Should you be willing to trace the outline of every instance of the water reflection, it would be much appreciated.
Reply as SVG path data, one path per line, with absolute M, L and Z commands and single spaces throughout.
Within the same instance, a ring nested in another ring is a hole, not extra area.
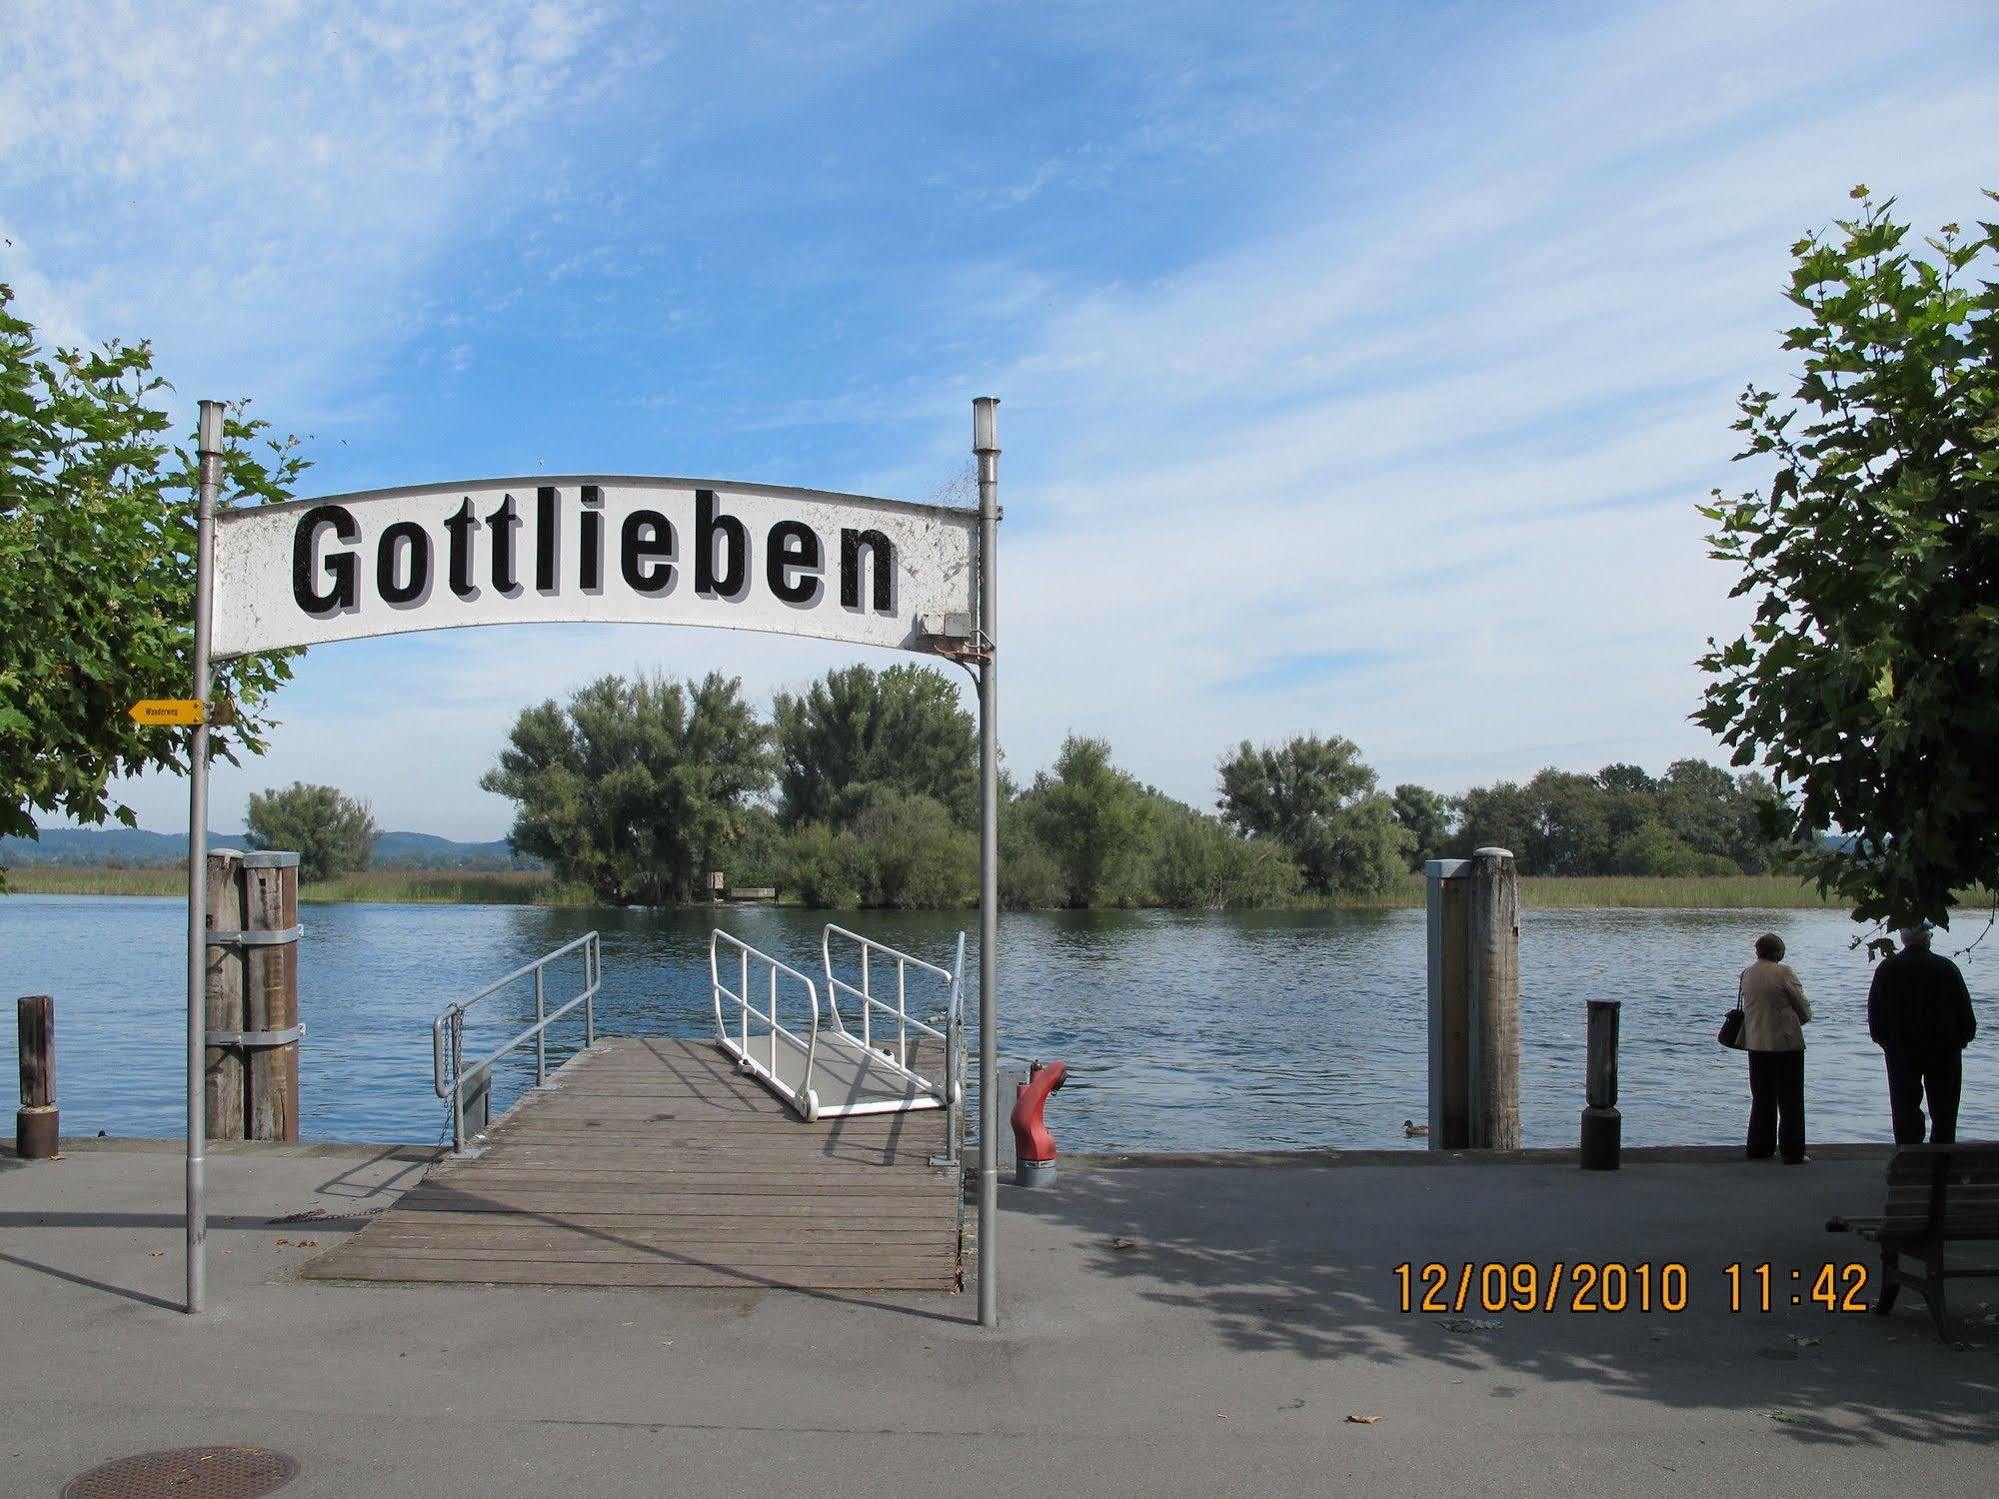
M 1066 1149 L 1262 1149 L 1311 1146 L 1422 1147 L 1404 1138 L 1401 1121 L 1426 1114 L 1424 929 L 1420 911 L 1305 913 L 1062 912 L 1007 916 L 1001 933 L 1002 1047 L 1011 1058 L 1063 1058 L 1072 1078 L 1050 1111 Z M 1783 934 L 1819 1015 L 1809 1030 L 1808 1109 L 1814 1139 L 1889 1138 L 1879 1056 L 1865 1038 L 1864 1002 L 1870 971 L 1843 916 L 1826 912 L 1531 912 L 1523 919 L 1523 1127 L 1528 1144 L 1573 1144 L 1582 1095 L 1584 1001 L 1623 1000 L 1621 1101 L 1629 1143 L 1734 1142 L 1747 1115 L 1743 1060 L 1712 1041 L 1757 933 Z M 308 906 L 302 943 L 303 1125 L 307 1138 L 434 1142 L 447 1131 L 431 1086 L 429 1020 L 446 1003 L 594 927 L 603 932 L 605 976 L 597 1023 L 604 1032 L 702 1035 L 712 1024 L 706 977 L 707 912 L 388 906 Z M 16 992 L 58 996 L 59 1090 L 67 1132 L 172 1135 L 182 1126 L 181 907 L 164 900 L 13 896 L 0 901 L 0 966 Z M 821 915 L 748 907 L 719 918 L 745 940 L 816 972 Z M 873 912 L 841 922 L 946 965 L 966 914 Z M 1961 1132 L 1973 1138 L 1999 1134 L 1999 1068 L 1990 1039 L 1968 1052 Z M 532 988 L 527 985 L 482 1004 L 466 1041 L 471 1055 L 489 1048 L 533 1019 Z M 502 1074 L 502 1104 L 533 1081 L 531 1049 Z M 582 1034 L 577 1022 L 551 1033 L 551 1061 L 572 1053 Z M 1975 1000 L 1990 998 L 1989 964 L 1966 969 Z M 968 981 L 976 986 L 976 932 L 966 954 Z M 571 992 L 552 978 L 551 1007 Z

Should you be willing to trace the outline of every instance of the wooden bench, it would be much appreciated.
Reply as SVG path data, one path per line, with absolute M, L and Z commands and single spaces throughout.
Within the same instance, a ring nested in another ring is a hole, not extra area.
M 1999 1144 L 1940 1144 L 1901 1147 L 1888 1165 L 1886 1207 L 1879 1217 L 1829 1220 L 1829 1231 L 1853 1231 L 1881 1246 L 1881 1290 L 1873 1311 L 1888 1315 L 1904 1284 L 1923 1295 L 1940 1338 L 1949 1339 L 1944 1283 L 1950 1278 L 1999 1277 L 1999 1264 L 1947 1265 L 1946 1248 L 1948 1244 L 1999 1241 Z M 1922 1274 L 1902 1269 L 1903 1257 L 1922 1263 Z

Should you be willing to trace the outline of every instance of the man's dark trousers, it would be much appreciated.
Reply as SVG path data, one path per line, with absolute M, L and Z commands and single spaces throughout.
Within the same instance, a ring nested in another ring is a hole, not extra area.
M 1805 1156 L 1806 1143 L 1804 1113 L 1804 1051 L 1748 1052 L 1751 1096 L 1751 1107 L 1746 1154 L 1753 1159 L 1768 1158 L 1777 1147 L 1786 1162 L 1797 1162 Z
M 1895 1141 L 1900 1145 L 1925 1143 L 1924 1099 L 1927 1094 L 1930 1118 L 1929 1140 L 1933 1143 L 1954 1143 L 1962 1079 L 1961 1052 L 1925 1054 L 1899 1049 L 1885 1051 Z

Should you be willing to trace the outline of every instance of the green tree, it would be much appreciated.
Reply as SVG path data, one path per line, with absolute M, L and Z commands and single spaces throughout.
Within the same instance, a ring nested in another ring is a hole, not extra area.
M 1596 777 L 1550 769 L 1539 772 L 1523 790 L 1530 817 L 1525 848 L 1515 848 L 1522 871 L 1539 875 L 1580 876 L 1607 872 L 1611 861 L 1611 833 L 1608 798 Z
M 1737 839 L 1737 785 L 1734 777 L 1725 769 L 1693 758 L 1673 761 L 1659 783 L 1657 797 L 1658 817 L 1680 841 L 1703 855 L 1727 858 Z
M 1217 820 L 1178 804 L 1162 820 L 1156 840 L 1151 890 L 1153 900 L 1166 907 L 1216 910 L 1270 906 L 1294 894 L 1299 886 L 1299 871 L 1287 848 L 1275 840 L 1244 838 Z
M 600 899 L 617 904 L 658 904 L 691 900 L 705 871 L 727 868 L 735 851 L 755 835 L 751 801 L 771 783 L 771 758 L 765 729 L 742 696 L 739 681 L 711 673 L 699 683 L 606 676 L 575 692 L 566 709 L 550 700 L 522 712 L 496 767 L 482 777 L 481 786 L 516 802 L 516 819 L 508 840 L 515 850 L 545 859 L 561 878 L 587 884 Z
M 1999 226 L 1984 222 L 1969 236 L 1950 224 L 1928 240 L 1929 257 L 1907 247 L 1908 228 L 1859 187 L 1860 216 L 1796 243 L 1788 297 L 1803 313 L 1783 342 L 1802 364 L 1791 399 L 1751 386 L 1740 400 L 1743 457 L 1775 467 L 1768 486 L 1705 505 L 1713 556 L 1741 570 L 1734 592 L 1756 599 L 1751 629 L 1700 658 L 1711 679 L 1695 719 L 1733 748 L 1735 765 L 1765 764 L 1782 799 L 1764 803 L 1771 831 L 1797 847 L 1802 866 L 1853 904 L 1856 919 L 1899 926 L 1927 918 L 1947 925 L 1958 891 L 1999 880 L 1999 568 L 1999 283 L 1967 274 L 1999 252 Z M 1850 845 L 1826 847 L 1822 836 L 1836 828 L 1852 835 Z
M 1035 838 L 1057 868 L 1065 905 L 1083 907 L 1106 903 L 1132 903 L 1142 899 L 1149 863 L 1152 808 L 1147 794 L 1131 776 L 1111 763 L 1111 750 L 1107 741 L 1070 735 L 1051 770 L 1040 772 L 1021 800 L 1020 811 L 1028 820 Z
M 1595 778 L 1607 792 L 1651 796 L 1656 794 L 1657 783 L 1652 776 L 1640 766 L 1624 763 L 1614 763 L 1602 768 Z
M 1701 873 L 1703 856 L 1690 847 L 1661 822 L 1653 820 L 1645 823 L 1620 841 L 1615 848 L 1611 872 L 1625 875 L 1663 877 L 1686 877 Z
M 777 881 L 782 894 L 795 897 L 806 907 L 833 909 L 858 903 L 858 878 L 853 837 L 824 823 L 811 823 L 793 830 L 784 837 L 779 854 L 780 877 Z
M 11 312 L 12 290 L 0 284 L 0 638 L 0 835 L 36 836 L 35 812 L 56 813 L 82 822 L 137 822 L 132 810 L 110 796 L 111 779 L 155 769 L 186 773 L 191 733 L 137 726 L 126 711 L 138 699 L 188 696 L 192 688 L 194 550 L 192 458 L 167 444 L 168 416 L 155 405 L 166 382 L 153 372 L 150 345 L 112 342 L 93 353 L 64 349 L 45 356 L 31 324 Z M 267 698 L 291 672 L 289 651 L 216 662 L 214 697 L 235 703 L 234 723 L 211 729 L 211 754 L 230 760 L 265 748 Z M 226 423 L 225 492 L 261 503 L 287 499 L 305 464 L 293 439 L 266 440 L 266 423 L 247 419 L 238 408 Z
M 1516 782 L 1501 781 L 1487 787 L 1470 788 L 1459 799 L 1459 823 L 1452 844 L 1457 857 L 1467 857 L 1478 848 L 1495 847 L 1510 850 L 1522 860 L 1531 844 L 1536 814 L 1523 788 Z M 1521 873 L 1533 872 L 1523 864 Z
M 855 817 L 846 834 L 852 841 L 858 890 L 864 905 L 892 908 L 939 908 L 965 905 L 976 897 L 979 852 L 977 836 L 956 824 L 942 804 L 932 798 L 884 791 Z
M 977 817 L 977 743 L 974 719 L 961 705 L 951 679 L 927 665 L 903 664 L 879 671 L 863 665 L 833 670 L 800 695 L 778 693 L 773 704 L 774 737 L 780 758 L 778 781 L 781 816 L 791 826 L 817 821 L 842 826 L 882 791 L 929 797 L 942 804 L 960 827 L 973 827 Z
M 1221 808 L 1227 820 L 1246 835 L 1276 839 L 1292 851 L 1307 890 L 1375 895 L 1393 887 L 1406 872 L 1410 836 L 1397 821 L 1390 801 L 1375 791 L 1375 773 L 1361 761 L 1358 746 L 1341 737 L 1302 736 L 1260 750 L 1245 740 L 1220 766 Z
M 1029 794 L 1012 787 L 1011 778 L 1003 774 L 999 819 L 999 894 L 1002 907 L 1012 910 L 1047 909 L 1062 906 L 1066 892 L 1061 868 L 1040 839 L 1034 818 L 1035 806 Z
M 1448 843 L 1451 831 L 1452 807 L 1450 799 L 1419 785 L 1405 783 L 1395 787 L 1392 800 L 1396 819 L 1411 837 L 1410 868 L 1419 871 L 1426 861 L 1439 857 Z
M 334 787 L 296 782 L 289 787 L 251 794 L 247 811 L 248 841 L 253 848 L 294 851 L 300 855 L 300 880 L 320 881 L 369 868 L 376 840 L 383 834 L 366 804 L 350 798 Z

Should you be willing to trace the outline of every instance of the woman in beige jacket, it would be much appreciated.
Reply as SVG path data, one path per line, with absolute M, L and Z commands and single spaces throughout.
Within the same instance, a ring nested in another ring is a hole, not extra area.
M 1804 1113 L 1804 1043 L 1802 1028 L 1813 1016 L 1798 975 L 1782 961 L 1786 947 L 1779 936 L 1766 933 L 1755 941 L 1757 960 L 1740 973 L 1737 998 L 1744 1015 L 1742 1041 L 1748 1053 L 1751 1105 L 1746 1151 L 1749 1159 L 1767 1159 L 1778 1148 L 1786 1165 L 1807 1161 Z

